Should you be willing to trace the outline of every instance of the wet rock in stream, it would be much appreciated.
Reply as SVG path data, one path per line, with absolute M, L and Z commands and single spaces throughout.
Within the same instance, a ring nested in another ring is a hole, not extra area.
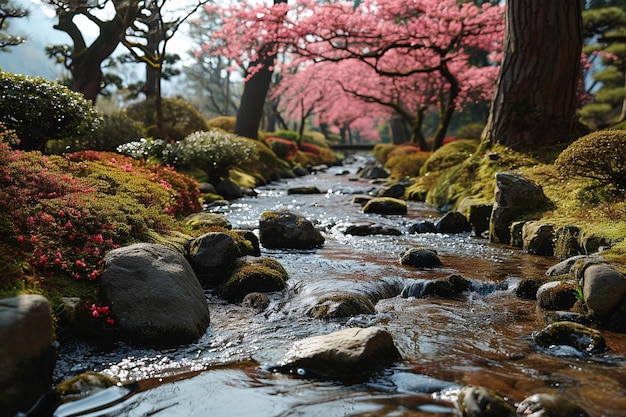
M 398 236 L 403 235 L 401 231 L 395 228 L 381 225 L 371 224 L 356 224 L 354 225 L 349 225 L 346 229 L 344 233 L 347 235 L 361 236 L 382 235 Z
M 267 211 L 262 214 L 259 220 L 259 226 L 260 242 L 265 248 L 278 249 L 314 249 L 322 246 L 325 241 L 325 239 L 318 229 L 308 220 L 302 216 L 287 210 L 280 210 L 276 211 Z
M 601 332 L 592 328 L 573 322 L 556 322 L 533 334 L 532 337 L 534 342 L 540 347 L 550 349 L 562 346 L 566 346 L 572 348 L 581 353 L 592 354 L 602 352 L 607 350 L 606 342 Z
M 493 390 L 483 387 L 469 386 L 465 386 L 460 389 L 458 400 L 458 406 L 463 417 L 515 417 L 516 413 L 515 408 L 507 402 L 505 398 Z
M 588 417 L 586 411 L 570 400 L 560 395 L 552 393 L 538 393 L 530 396 L 523 400 L 517 407 L 517 413 L 519 416 L 532 417 Z
M 434 249 L 428 248 L 414 248 L 406 250 L 401 256 L 400 261 L 401 264 L 418 268 L 434 268 L 442 265 L 443 263 Z
M 431 296 L 435 296 L 443 298 L 451 298 L 459 295 L 472 289 L 472 283 L 471 281 L 456 274 L 452 274 L 444 278 L 429 280 L 419 279 L 421 280 L 413 280 L 405 285 L 401 293 L 402 297 L 410 297 L 421 298 Z
M 391 215 L 401 215 L 406 214 L 408 210 L 406 202 L 403 200 L 398 199 L 389 197 L 375 197 L 370 200 L 364 205 L 363 210 L 364 213 L 384 214 Z
M 308 311 L 308 315 L 321 319 L 331 319 L 352 317 L 363 314 L 375 314 L 375 308 L 374 303 L 364 296 L 356 294 L 342 294 L 323 298 L 317 302 L 315 306 Z
M 349 328 L 332 333 L 303 339 L 295 342 L 278 366 L 272 369 L 275 372 L 326 379 L 359 379 L 369 375 L 382 367 L 389 365 L 402 358 L 394 343 L 390 333 L 380 327 L 369 327 L 367 328 Z

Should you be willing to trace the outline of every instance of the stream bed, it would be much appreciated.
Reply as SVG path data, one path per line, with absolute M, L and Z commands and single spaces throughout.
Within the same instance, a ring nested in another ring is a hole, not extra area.
M 296 416 L 459 416 L 459 412 L 449 405 L 456 389 L 467 384 L 495 389 L 513 404 L 536 392 L 560 393 L 585 409 L 590 416 L 626 416 L 626 335 L 603 331 L 610 350 L 591 356 L 561 349 L 539 349 L 532 345 L 531 335 L 545 326 L 534 301 L 517 298 L 514 290 L 521 279 L 543 276 L 556 259 L 527 254 L 514 247 L 493 244 L 467 234 L 408 234 L 409 226 L 422 220 L 436 220 L 442 215 L 423 203 L 410 202 L 407 216 L 387 216 L 361 213 L 361 206 L 352 202 L 353 197 L 371 192 L 377 187 L 355 175 L 367 158 L 356 154 L 351 163 L 303 177 L 275 182 L 257 189 L 258 196 L 242 198 L 220 209 L 236 228 L 258 231 L 258 220 L 262 211 L 288 207 L 315 223 L 327 240 L 322 248 L 315 250 L 262 250 L 262 255 L 278 260 L 290 274 L 288 290 L 270 295 L 270 305 L 263 311 L 226 302 L 207 292 L 212 322 L 205 335 L 194 344 L 160 350 L 132 347 L 122 343 L 104 347 L 83 340 L 61 343 L 55 375 L 56 383 L 85 371 L 97 371 L 119 379 L 123 385 L 57 408 L 56 416 L 250 416 L 261 417 Z M 296 378 L 270 372 L 296 340 L 351 327 L 365 327 L 375 325 L 390 331 L 403 360 L 364 381 L 353 383 Z M 305 314 L 323 296 L 345 293 L 380 294 L 375 314 L 325 322 Z M 456 273 L 474 282 L 472 290 L 455 299 L 419 296 L 422 280 L 442 277 Z M 441 268 L 421 270 L 399 264 L 400 254 L 416 245 L 434 247 L 444 264 Z M 373 223 L 402 230 L 401 236 L 353 236 L 343 233 L 348 224 Z M 308 195 L 287 195 L 287 188 L 315 186 L 323 193 Z

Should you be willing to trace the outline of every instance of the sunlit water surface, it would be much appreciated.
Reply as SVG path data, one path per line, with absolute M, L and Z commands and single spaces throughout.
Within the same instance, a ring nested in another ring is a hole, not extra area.
M 321 249 L 310 251 L 262 250 L 262 255 L 277 259 L 290 272 L 289 289 L 271 296 L 271 304 L 264 312 L 226 303 L 207 293 L 212 323 L 204 336 L 196 343 L 167 350 L 138 349 L 122 344 L 104 348 L 84 342 L 63 343 L 55 376 L 58 381 L 85 371 L 98 371 L 120 379 L 125 385 L 78 403 L 63 405 L 56 415 L 125 416 L 429 416 L 458 416 L 451 404 L 456 388 L 463 385 L 478 385 L 494 389 L 516 403 L 534 392 L 555 392 L 566 396 L 586 409 L 590 416 L 626 416 L 626 336 L 604 331 L 610 351 L 594 358 L 565 350 L 543 351 L 533 348 L 530 335 L 544 326 L 533 301 L 516 298 L 514 288 L 521 279 L 541 276 L 557 260 L 526 254 L 513 247 L 491 245 L 485 240 L 463 235 L 407 234 L 408 226 L 422 220 L 435 220 L 442 215 L 421 203 L 410 203 L 407 216 L 385 216 L 361 213 L 360 206 L 351 202 L 354 195 L 366 194 L 377 187 L 364 180 L 357 180 L 356 172 L 364 160 L 359 158 L 352 164 L 300 178 L 277 182 L 257 189 L 259 196 L 240 199 L 222 211 L 235 227 L 258 231 L 258 219 L 262 211 L 284 207 L 299 212 L 319 226 L 327 241 Z M 293 378 L 268 372 L 268 368 L 277 363 L 295 340 L 348 327 L 378 325 L 391 332 L 404 360 L 365 381 L 353 384 Z M 338 321 L 320 321 L 305 314 L 322 297 L 345 292 L 378 297 L 377 313 Z M 453 272 L 475 281 L 474 290 L 454 300 L 414 297 L 406 288 L 419 287 L 420 280 L 447 276 Z M 418 270 L 400 265 L 399 258 L 405 249 L 424 244 L 437 250 L 444 267 L 431 270 Z M 398 228 L 404 235 L 359 237 L 344 235 L 345 226 L 356 223 L 373 223 Z M 287 195 L 288 187 L 317 186 L 323 193 L 318 195 Z M 99 406 L 104 409 L 85 414 L 83 410 Z

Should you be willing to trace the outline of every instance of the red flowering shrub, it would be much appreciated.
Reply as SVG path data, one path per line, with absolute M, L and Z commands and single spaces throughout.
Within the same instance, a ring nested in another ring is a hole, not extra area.
M 277 137 L 270 137 L 265 139 L 265 141 L 279 158 L 288 161 L 292 161 L 296 156 L 298 151 L 298 147 L 296 143 L 290 140 Z
M 141 167 L 132 159 L 115 154 L 101 154 L 88 151 L 65 158 L 58 156 L 43 156 L 37 152 L 11 151 L 6 144 L 0 144 L 0 204 L 4 208 L 0 213 L 0 230 L 3 238 L 0 247 L 0 259 L 20 266 L 30 274 L 44 278 L 39 284 L 46 286 L 59 285 L 62 279 L 93 280 L 99 276 L 102 259 L 108 250 L 139 241 L 148 241 L 150 233 L 176 229 L 173 215 L 185 215 L 200 209 L 194 182 L 169 168 Z M 0 282 L 0 288 L 8 282 Z

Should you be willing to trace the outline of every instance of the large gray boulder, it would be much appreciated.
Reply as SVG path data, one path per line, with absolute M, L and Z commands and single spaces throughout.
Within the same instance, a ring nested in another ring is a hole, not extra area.
M 584 269 L 581 285 L 583 292 L 584 301 L 595 317 L 602 320 L 607 318 L 616 310 L 617 310 L 626 299 L 626 277 L 622 274 L 606 264 L 591 265 Z
M 22 295 L 17 297 L 0 299 L 0 416 L 13 416 L 19 411 L 27 412 L 40 396 L 50 390 L 55 363 L 56 353 L 54 346 L 54 335 L 52 318 L 48 301 L 40 295 Z
M 191 342 L 201 337 L 209 324 L 210 316 L 204 292 L 190 265 L 183 255 L 165 246 L 143 243 L 111 250 L 105 257 L 105 270 L 102 276 L 100 286 L 102 300 L 108 304 L 122 338 L 134 343 L 145 345 L 168 346 Z
M 277 211 L 267 211 L 262 214 L 259 221 L 259 226 L 260 242 L 265 248 L 272 249 L 314 249 L 322 246 L 325 240 L 320 231 L 308 220 L 302 216 L 287 210 L 279 210 Z
M 513 221 L 517 220 L 524 215 L 546 209 L 552 205 L 551 201 L 544 194 L 542 188 L 525 178 L 522 174 L 513 172 L 498 172 L 495 177 L 496 182 L 495 193 L 495 201 L 490 220 L 490 240 L 495 243 L 510 243 L 510 232 L 509 228 Z
M 380 368 L 391 364 L 401 358 L 390 333 L 380 327 L 370 327 L 366 328 L 350 328 L 338 331 L 330 334 L 312 337 L 295 342 L 292 347 L 286 354 L 276 371 L 298 375 L 325 378 L 350 379 L 363 377 Z
M 544 256 L 552 256 L 554 252 L 554 227 L 552 224 L 534 221 L 524 223 L 522 230 L 522 246 L 525 251 L 529 253 Z

